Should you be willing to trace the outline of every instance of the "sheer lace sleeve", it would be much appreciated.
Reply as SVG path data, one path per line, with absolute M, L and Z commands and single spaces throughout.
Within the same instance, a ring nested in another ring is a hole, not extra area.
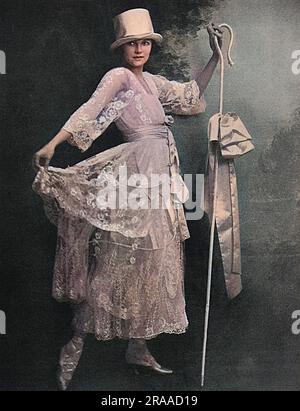
M 197 82 L 194 80 L 187 82 L 183 82 L 171 81 L 160 75 L 152 75 L 152 77 L 158 90 L 159 98 L 166 112 L 183 115 L 192 115 L 204 112 L 206 107 L 206 103 L 204 98 L 199 89 Z
M 76 146 L 83 152 L 89 148 L 95 139 L 101 135 L 111 123 L 119 117 L 122 111 L 130 102 L 134 94 L 133 90 L 129 88 L 127 78 L 127 71 L 120 67 L 109 70 L 101 80 L 96 89 L 88 101 L 78 108 L 69 118 L 62 128 L 72 134 L 67 141 L 72 145 Z

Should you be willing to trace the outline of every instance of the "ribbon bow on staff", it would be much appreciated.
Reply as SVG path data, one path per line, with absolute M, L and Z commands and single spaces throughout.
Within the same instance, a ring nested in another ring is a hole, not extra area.
M 204 381 L 210 307 L 212 276 L 212 271 L 215 225 L 217 229 L 221 252 L 227 292 L 229 298 L 233 299 L 239 294 L 242 288 L 241 281 L 240 231 L 237 186 L 234 159 L 254 149 L 250 136 L 244 125 L 236 113 L 229 113 L 223 114 L 224 98 L 224 58 L 216 35 L 214 40 L 220 59 L 220 99 L 219 112 L 210 118 L 208 128 L 208 153 L 206 167 L 204 187 L 204 205 L 211 224 L 208 269 L 207 292 L 202 360 L 201 386 L 203 387 Z M 231 58 L 231 50 L 233 43 L 233 29 L 227 24 L 222 24 L 217 27 L 229 29 L 230 41 L 227 53 L 228 62 L 231 67 L 234 63 Z

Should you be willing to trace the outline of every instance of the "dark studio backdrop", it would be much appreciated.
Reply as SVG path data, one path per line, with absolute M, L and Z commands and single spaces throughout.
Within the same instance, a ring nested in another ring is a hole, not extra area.
M 45 217 L 40 198 L 30 189 L 35 173 L 31 166 L 32 155 L 56 133 L 74 110 L 90 97 L 103 74 L 117 63 L 107 51 L 113 39 L 112 16 L 133 7 L 145 7 L 150 10 L 156 31 L 164 34 L 165 42 L 161 51 L 153 57 L 146 70 L 165 75 L 170 79 L 187 80 L 193 77 L 194 70 L 205 65 L 211 55 L 205 26 L 209 21 L 230 23 L 236 36 L 233 58 L 237 64 L 231 69 L 226 66 L 225 89 L 225 110 L 239 113 L 252 136 L 256 150 L 236 162 L 239 193 L 243 280 L 244 292 L 230 304 L 225 297 L 222 267 L 218 247 L 215 255 L 212 309 L 209 337 L 206 390 L 300 390 L 300 336 L 292 335 L 292 311 L 300 310 L 299 243 L 300 76 L 292 73 L 292 51 L 300 49 L 300 4 L 298 0 L 270 0 L 245 2 L 241 0 L 162 0 L 158 1 L 66 0 L 38 1 L 26 0 L 2 0 L 0 4 L 0 49 L 6 53 L 6 74 L 0 75 L 1 133 L 1 257 L 0 309 L 7 313 L 7 335 L 0 335 L 0 390 L 56 390 L 55 373 L 60 348 L 71 336 L 69 307 L 55 302 L 51 297 L 51 283 L 57 231 Z M 163 335 L 150 342 L 150 349 L 162 363 L 174 367 L 176 373 L 169 378 L 151 377 L 137 379 L 126 368 L 124 359 L 125 341 L 98 342 L 90 335 L 71 388 L 78 390 L 199 390 L 209 230 L 207 216 L 199 221 L 189 222 L 191 237 L 186 243 L 186 288 L 187 310 L 190 326 L 187 333 L 179 336 Z M 204 114 L 187 118 L 177 117 L 173 130 L 181 159 L 182 173 L 204 173 L 207 148 L 207 124 L 211 115 L 218 111 L 219 76 L 217 71 L 206 92 L 207 110 Z M 112 125 L 84 155 L 66 143 L 59 147 L 52 164 L 65 167 L 121 142 L 121 137 Z

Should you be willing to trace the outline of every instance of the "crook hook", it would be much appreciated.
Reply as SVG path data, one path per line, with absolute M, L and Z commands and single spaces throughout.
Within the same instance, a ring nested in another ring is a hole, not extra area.
M 224 59 L 222 51 L 219 44 L 217 36 L 216 37 L 215 35 L 214 40 L 220 59 L 220 68 L 221 66 L 220 73 L 220 101 L 219 112 L 222 116 L 223 112 L 224 88 Z M 233 32 L 232 27 L 225 23 L 218 25 L 219 29 L 223 27 L 229 30 L 230 36 L 230 40 L 227 52 L 227 56 L 228 64 L 233 67 L 234 63 L 231 57 L 231 51 L 233 43 Z
M 226 24 L 227 23 L 223 23 L 217 26 L 220 28 L 225 28 L 229 31 L 230 35 L 230 40 L 227 52 L 227 56 L 228 64 L 231 66 L 235 65 L 231 57 L 231 51 L 233 44 L 234 37 L 233 30 L 230 25 Z M 222 52 L 220 48 L 217 36 L 216 35 L 214 40 L 219 54 L 221 58 L 223 57 L 222 54 Z

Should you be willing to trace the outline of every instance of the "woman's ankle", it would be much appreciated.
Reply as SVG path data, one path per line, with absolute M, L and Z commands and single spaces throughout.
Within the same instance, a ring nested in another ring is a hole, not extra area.
M 147 346 L 146 341 L 145 339 L 137 338 L 131 338 L 130 340 L 129 338 L 128 346 L 131 347 L 145 347 Z
M 130 339 L 128 345 L 128 346 L 125 357 L 128 363 L 132 363 L 148 365 L 158 364 L 157 362 L 148 349 L 146 340 L 142 339 Z

